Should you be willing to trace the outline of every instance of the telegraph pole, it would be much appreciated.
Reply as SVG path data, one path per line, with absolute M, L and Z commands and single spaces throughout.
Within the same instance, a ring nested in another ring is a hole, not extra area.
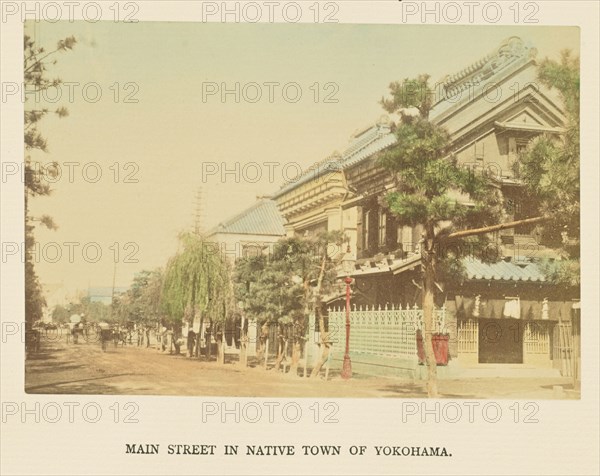
M 203 231 L 204 212 L 203 201 L 203 190 L 201 186 L 199 186 L 196 192 L 194 206 L 194 233 L 199 236 Z
M 114 309 L 115 289 L 116 276 L 117 266 L 117 262 L 116 260 L 114 264 L 113 277 L 112 284 L 111 299 L 110 316 L 110 320 L 112 321 Z

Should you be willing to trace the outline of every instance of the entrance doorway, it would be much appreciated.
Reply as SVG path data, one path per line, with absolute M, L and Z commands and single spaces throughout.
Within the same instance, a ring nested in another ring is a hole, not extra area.
M 479 363 L 500 363 L 523 364 L 523 330 L 518 320 L 507 318 L 505 319 L 479 319 Z

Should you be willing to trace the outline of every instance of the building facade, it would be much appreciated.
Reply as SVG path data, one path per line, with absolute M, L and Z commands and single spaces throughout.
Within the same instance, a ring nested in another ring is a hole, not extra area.
M 286 234 L 284 219 L 278 211 L 276 203 L 269 197 L 257 197 L 257 201 L 245 210 L 231 218 L 220 223 L 206 233 L 206 239 L 214 245 L 214 251 L 219 253 L 233 263 L 239 258 L 250 255 L 258 255 L 268 253 L 271 247 Z
M 383 198 L 395 186 L 393 175 L 377 164 L 380 153 L 395 144 L 394 123 L 384 115 L 374 125 L 355 134 L 347 149 L 322 161 L 299 180 L 282 188 L 274 197 L 286 222 L 286 233 L 300 235 L 320 230 L 342 230 L 349 239 L 355 262 L 352 302 L 356 309 L 368 309 L 378 313 L 413 308 L 421 302 L 420 228 L 401 225 L 385 205 Z M 463 283 L 439 283 L 436 306 L 445 311 L 445 332 L 450 333 L 450 358 L 463 367 L 509 364 L 518 366 L 550 369 L 555 365 L 559 323 L 568 320 L 579 293 L 579 289 L 559 289 L 546 281 L 542 261 L 558 257 L 533 227 L 501 230 L 490 237 L 497 246 L 499 262 L 487 265 L 475 256 L 466 256 L 463 261 L 467 276 Z M 456 161 L 476 173 L 484 173 L 494 180 L 504 199 L 507 222 L 535 216 L 535 211 L 524 197 L 524 188 L 519 178 L 518 155 L 532 139 L 544 133 L 559 137 L 564 131 L 565 118 L 560 99 L 536 81 L 535 49 L 517 37 L 510 37 L 494 51 L 458 72 L 442 79 L 435 86 L 435 99 L 429 119 L 448 131 Z M 333 309 L 343 303 L 334 297 L 330 303 Z

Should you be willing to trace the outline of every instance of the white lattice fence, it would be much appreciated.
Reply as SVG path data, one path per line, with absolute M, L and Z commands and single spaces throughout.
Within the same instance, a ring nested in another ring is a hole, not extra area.
M 458 354 L 462 353 L 477 354 L 479 346 L 479 323 L 475 320 L 468 320 L 466 321 L 460 321 L 458 331 Z
M 350 349 L 352 353 L 358 353 L 389 357 L 398 357 L 412 359 L 417 359 L 417 349 L 416 332 L 423 327 L 423 311 L 416 307 L 403 309 L 399 306 L 389 308 L 373 307 L 361 308 L 353 308 L 350 313 Z M 329 328 L 334 350 L 337 355 L 344 353 L 345 345 L 346 312 L 344 308 L 329 309 Z M 445 307 L 435 311 L 435 318 L 436 332 L 442 332 L 445 324 Z
M 525 328 L 524 337 L 525 352 L 531 354 L 541 354 L 548 355 L 550 350 L 550 338 L 548 326 L 538 324 L 534 325 L 528 323 Z

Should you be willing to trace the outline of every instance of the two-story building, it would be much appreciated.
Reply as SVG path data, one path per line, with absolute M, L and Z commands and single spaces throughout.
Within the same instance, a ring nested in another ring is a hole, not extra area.
M 376 312 L 413 309 L 421 303 L 420 228 L 402 226 L 381 200 L 394 187 L 394 178 L 378 164 L 379 153 L 395 144 L 394 123 L 384 115 L 374 125 L 356 133 L 347 149 L 318 163 L 299 180 L 282 188 L 274 197 L 286 222 L 286 234 L 304 234 L 319 230 L 341 230 L 348 236 L 355 259 L 353 303 L 367 320 L 366 309 Z M 562 352 L 562 330 L 554 323 L 570 319 L 570 310 L 578 298 L 578 289 L 560 290 L 546 281 L 541 264 L 543 259 L 556 257 L 551 249 L 545 246 L 533 227 L 502 230 L 493 237 L 498 246 L 500 262 L 486 265 L 474 255 L 465 257 L 466 280 L 462 283 L 439 283 L 436 305 L 443 310 L 445 331 L 450 332 L 450 357 L 465 366 L 504 364 L 551 368 L 557 351 Z M 491 53 L 437 83 L 434 91 L 436 99 L 429 117 L 431 121 L 445 128 L 450 135 L 453 154 L 461 165 L 492 177 L 503 194 L 508 220 L 517 220 L 536 214 L 529 202 L 523 199 L 523 186 L 519 180 L 518 155 L 531 139 L 541 134 L 562 134 L 565 118 L 559 97 L 536 81 L 536 50 L 518 37 L 510 37 Z M 354 356 L 359 360 L 367 354 L 377 355 L 377 347 L 386 349 L 386 356 L 396 356 L 393 342 L 381 341 L 381 328 L 376 339 L 355 327 L 362 355 Z M 394 326 L 402 316 L 390 318 L 378 313 L 375 320 Z M 378 324 L 369 321 L 365 327 L 378 328 Z M 342 304 L 334 299 L 333 306 Z
M 273 245 L 286 234 L 285 221 L 279 212 L 276 203 L 268 196 L 259 196 L 251 206 L 236 215 L 225 220 L 205 233 L 206 240 L 214 245 L 213 251 L 217 252 L 234 264 L 236 259 L 250 255 L 255 256 L 262 254 L 268 254 Z

